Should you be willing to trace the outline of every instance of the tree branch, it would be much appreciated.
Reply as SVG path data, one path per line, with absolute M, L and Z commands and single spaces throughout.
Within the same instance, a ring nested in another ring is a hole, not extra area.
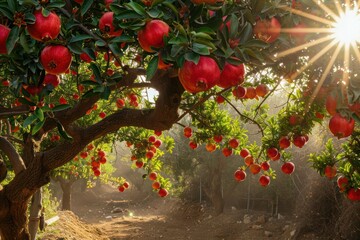
M 156 101 L 154 109 L 130 109 L 126 108 L 118 111 L 108 116 L 99 122 L 86 128 L 82 129 L 70 124 L 66 129 L 73 138 L 73 142 L 65 142 L 45 152 L 44 155 L 43 167 L 46 172 L 65 164 L 68 162 L 90 142 L 105 135 L 116 132 L 119 128 L 127 126 L 143 127 L 143 128 L 155 130 L 166 130 L 171 128 L 178 118 L 178 110 L 181 99 L 181 95 L 184 90 L 177 77 L 172 77 L 171 72 L 164 72 L 156 74 L 157 79 L 153 81 L 155 87 L 159 92 L 159 96 Z
M 9 159 L 14 170 L 15 174 L 19 174 L 21 172 L 26 169 L 25 165 L 21 157 L 11 143 L 5 138 L 0 136 L 0 150 L 1 150 L 6 154 Z
M 0 183 L 6 178 L 7 174 L 7 169 L 6 165 L 2 159 L 0 159 Z

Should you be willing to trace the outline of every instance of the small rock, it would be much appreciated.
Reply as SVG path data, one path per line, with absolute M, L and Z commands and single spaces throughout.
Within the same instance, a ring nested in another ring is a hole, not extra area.
M 236 222 L 237 224 L 241 224 L 243 222 L 241 220 Z
M 264 233 L 266 237 L 272 237 L 273 235 L 273 233 L 269 231 L 265 231 Z
M 274 221 L 274 219 L 275 218 L 271 217 L 267 220 L 270 222 Z
M 110 212 L 113 213 L 123 213 L 124 211 L 124 210 L 118 207 L 116 208 L 115 208 Z
M 213 218 L 212 217 L 212 215 L 210 215 L 206 218 L 209 219 Z
M 112 218 L 112 216 L 106 216 L 105 219 L 107 219 L 111 220 Z
M 231 209 L 231 210 L 236 211 L 237 210 L 236 207 L 232 206 Z
M 262 229 L 263 228 L 262 225 L 254 225 L 250 228 L 254 229 L 259 230 L 257 229 Z
M 280 220 L 282 220 L 286 217 L 282 216 L 279 212 L 277 217 L 279 221 Z
M 243 222 L 246 224 L 250 223 L 251 221 L 251 216 L 246 214 L 245 213 Z
M 296 230 L 294 230 L 290 232 L 290 236 L 293 237 L 295 236 Z

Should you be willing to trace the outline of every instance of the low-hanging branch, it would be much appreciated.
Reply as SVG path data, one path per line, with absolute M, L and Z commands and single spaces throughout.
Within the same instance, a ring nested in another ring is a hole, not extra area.
M 5 138 L 1 136 L 0 137 L 0 148 L 9 159 L 12 166 L 14 170 L 15 174 L 19 174 L 21 172 L 26 169 L 26 167 L 23 160 L 12 144 Z

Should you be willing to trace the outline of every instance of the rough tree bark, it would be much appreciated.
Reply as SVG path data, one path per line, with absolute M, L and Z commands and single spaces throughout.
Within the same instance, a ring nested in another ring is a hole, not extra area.
M 80 100 L 73 108 L 57 112 L 53 118 L 47 119 L 42 129 L 38 132 L 36 136 L 28 136 L 24 138 L 24 146 L 31 146 L 25 147 L 23 155 L 24 162 L 11 144 L 4 138 L 0 138 L 0 150 L 3 150 L 10 160 L 16 175 L 14 179 L 0 191 L 0 232 L 2 239 L 9 240 L 26 240 L 31 238 L 27 228 L 27 208 L 29 200 L 38 189 L 50 181 L 49 175 L 50 171 L 65 164 L 70 161 L 88 144 L 94 140 L 110 133 L 116 132 L 119 128 L 127 126 L 143 127 L 148 129 L 157 130 L 168 130 L 178 119 L 178 109 L 180 104 L 181 96 L 184 91 L 176 75 L 173 71 L 158 71 L 148 84 L 159 92 L 159 96 L 153 109 L 122 109 L 110 115 L 93 125 L 85 128 L 81 128 L 72 123 L 83 116 L 100 97 L 96 96 Z M 73 137 L 72 141 L 65 141 L 57 145 L 50 149 L 40 152 L 38 146 L 45 134 L 56 127 L 58 122 L 62 124 L 70 135 Z M 118 88 L 126 86 L 131 87 L 138 75 L 144 74 L 144 70 L 128 69 L 128 74 L 124 76 L 121 82 L 113 88 Z M 8 117 L 7 113 L 13 115 L 14 113 L 5 109 L 0 108 L 0 119 Z M 39 141 L 35 144 L 35 140 Z

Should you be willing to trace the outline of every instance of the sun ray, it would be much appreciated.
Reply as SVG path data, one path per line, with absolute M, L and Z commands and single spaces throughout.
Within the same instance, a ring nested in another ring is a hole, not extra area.
M 307 113 L 309 108 L 315 99 L 327 76 L 330 72 L 336 59 L 338 56 L 343 45 L 339 44 L 334 52 L 334 53 L 329 62 L 316 87 L 310 98 L 305 110 L 305 113 Z
M 354 43 L 351 43 L 352 46 L 355 54 L 360 64 L 360 52 L 356 44 L 357 43 L 352 42 Z
M 328 7 L 318 0 L 314 0 L 312 1 L 316 4 L 318 4 L 318 5 L 324 12 L 329 14 L 335 21 L 338 21 L 339 19 L 338 15 L 337 15 L 330 9 Z
M 350 68 L 349 70 L 350 62 L 350 45 L 348 44 L 345 45 L 344 58 L 344 63 L 343 80 L 345 85 L 347 86 L 349 82 L 349 74 Z
M 343 12 L 340 2 L 339 4 L 339 1 L 336 0 L 335 3 L 335 5 L 338 11 L 339 15 L 340 15 L 344 14 L 344 10 Z
M 308 68 L 314 63 L 322 56 L 332 48 L 338 41 L 336 40 L 334 40 L 330 43 L 324 48 L 311 58 L 306 65 L 302 66 L 300 70 L 299 70 L 290 77 L 290 82 L 297 78 L 300 75 Z
M 328 25 L 332 25 L 333 23 L 333 22 L 324 18 L 319 17 L 302 11 L 288 7 L 289 6 L 279 6 L 279 8 L 284 10 L 287 11 L 291 12 L 300 16 L 302 16 L 318 22 L 323 23 Z
M 334 38 L 330 35 L 327 36 L 323 37 L 311 42 L 306 43 L 290 49 L 286 50 L 275 55 L 276 59 L 277 58 L 283 57 L 288 55 L 302 50 L 306 48 L 312 47 L 313 46 L 330 40 Z
M 291 33 L 332 33 L 332 29 L 328 28 L 284 28 L 280 30 L 282 31 L 280 32 Z

